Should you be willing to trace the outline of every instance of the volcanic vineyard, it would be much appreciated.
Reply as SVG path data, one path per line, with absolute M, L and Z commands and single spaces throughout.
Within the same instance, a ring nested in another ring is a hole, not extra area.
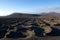
M 8 18 L 10 19 L 3 18 L 5 19 L 1 19 L 0 22 L 0 39 L 5 37 L 10 38 L 15 38 L 25 37 L 30 34 L 28 33 L 33 30 L 32 29 L 32 27 L 31 29 L 32 25 L 32 24 L 34 20 L 34 18 Z M 31 34 L 32 34 L 32 33 L 31 32 Z
M 30 38 L 34 36 L 39 37 L 52 36 L 60 36 L 60 29 L 55 28 L 56 25 L 57 27 L 57 24 L 52 25 L 51 23 L 47 21 L 40 18 L 0 18 L 0 39 L 5 38 Z M 53 19 L 52 18 L 52 20 L 53 20 Z

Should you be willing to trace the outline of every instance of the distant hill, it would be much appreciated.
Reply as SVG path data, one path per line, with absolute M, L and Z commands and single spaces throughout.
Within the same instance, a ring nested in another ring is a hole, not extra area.
M 41 13 L 42 16 L 60 16 L 60 13 L 53 12 L 50 12 L 46 13 Z
M 40 16 L 42 15 L 35 14 L 31 14 L 19 13 L 13 13 L 13 14 L 6 16 L 1 16 L 0 19 L 1 17 L 4 18 L 15 18 L 26 17 L 35 17 Z
M 0 16 L 0 18 L 18 18 L 29 17 L 27 18 L 31 17 L 29 18 L 34 17 L 46 16 L 60 16 L 60 13 L 53 12 L 49 12 L 47 13 L 43 13 L 37 14 L 33 14 L 21 13 L 14 13 L 10 15 L 6 16 Z

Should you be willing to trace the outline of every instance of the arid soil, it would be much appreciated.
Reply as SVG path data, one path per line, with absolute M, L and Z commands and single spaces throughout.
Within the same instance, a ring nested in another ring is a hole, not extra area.
M 13 18 L 0 18 L 0 40 L 60 40 L 60 18 L 59 20 L 60 17 L 58 16 L 53 15 L 55 16 L 49 16 L 51 15 L 48 16 L 45 15 L 41 16 L 37 16 L 39 17 L 33 16 L 35 17 L 31 16 L 33 17 L 27 17 Z

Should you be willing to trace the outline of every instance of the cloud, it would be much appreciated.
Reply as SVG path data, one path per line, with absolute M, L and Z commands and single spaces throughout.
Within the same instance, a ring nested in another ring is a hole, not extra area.
M 34 10 L 33 13 L 40 13 L 47 12 L 45 13 L 50 12 L 56 12 L 60 13 L 60 7 L 53 7 L 49 8 L 39 9 Z
M 3 9 L 5 10 L 0 9 L 0 16 L 6 16 L 16 12 L 23 13 L 30 13 L 30 11 L 24 10 L 26 11 L 20 10 L 12 9 L 14 10 L 10 9 L 5 9 L 7 10 Z
M 0 16 L 4 16 L 12 14 L 12 12 L 10 11 L 0 11 Z
M 60 13 L 60 7 L 49 7 L 51 8 L 46 8 L 33 10 L 27 11 L 26 9 L 25 11 L 21 10 L 1 10 L 0 8 L 0 16 L 6 16 L 12 14 L 14 12 L 18 12 L 25 13 L 36 14 L 44 13 L 45 11 L 45 13 L 50 12 L 56 12 Z

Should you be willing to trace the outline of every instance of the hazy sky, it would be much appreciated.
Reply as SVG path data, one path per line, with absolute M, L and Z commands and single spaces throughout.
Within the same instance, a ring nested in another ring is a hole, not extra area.
M 14 12 L 30 12 L 37 9 L 41 9 L 51 7 L 60 7 L 60 0 L 0 0 L 0 16 L 7 15 L 8 15 Z

